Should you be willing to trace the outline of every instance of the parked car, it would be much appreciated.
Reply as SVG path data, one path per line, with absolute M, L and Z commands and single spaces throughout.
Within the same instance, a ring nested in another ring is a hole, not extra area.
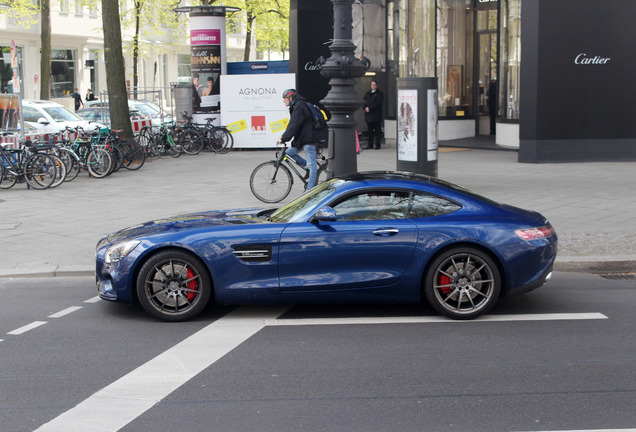
M 557 236 L 549 222 L 539 213 L 497 203 L 456 185 L 426 176 L 408 173 L 373 172 L 348 175 L 322 183 L 280 209 L 244 209 L 195 213 L 147 222 L 106 236 L 98 242 L 96 250 L 97 288 L 101 299 L 126 303 L 138 302 L 149 313 L 163 320 L 178 321 L 194 317 L 212 300 L 218 304 L 366 302 L 403 303 L 426 301 L 438 312 L 454 319 L 471 319 L 488 312 L 501 296 L 529 291 L 541 286 L 550 278 L 557 251 Z
M 153 126 L 161 126 L 162 122 L 161 117 L 163 113 L 163 122 L 173 122 L 174 118 L 166 113 L 159 107 L 151 102 L 144 100 L 140 100 L 128 99 L 129 109 L 142 114 L 151 118 Z M 109 108 L 108 100 L 97 100 L 93 101 L 85 101 L 85 108 L 95 108 L 102 107 Z
M 110 123 L 110 112 L 108 107 L 98 108 L 94 107 L 92 108 L 84 108 L 77 111 L 75 113 L 85 120 L 102 123 L 109 125 Z M 129 110 L 130 115 L 131 119 L 138 118 L 142 118 L 146 117 L 138 111 L 133 110 Z
M 23 100 L 23 104 L 22 108 L 24 123 L 34 127 L 38 133 L 56 133 L 61 131 L 68 126 L 74 128 L 79 126 L 87 130 L 93 129 L 96 127 L 103 127 L 102 124 L 85 120 L 72 111 L 62 105 L 55 102 L 43 100 Z

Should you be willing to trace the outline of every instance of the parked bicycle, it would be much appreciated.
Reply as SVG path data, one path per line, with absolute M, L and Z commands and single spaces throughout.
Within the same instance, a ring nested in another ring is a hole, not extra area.
M 0 181 L 0 188 L 7 189 L 12 187 L 19 182 L 26 182 L 29 187 L 35 189 L 44 189 L 50 187 L 57 178 L 57 172 L 56 163 L 52 157 L 47 154 L 38 152 L 33 147 L 30 141 L 27 141 L 22 148 L 14 149 L 9 149 L 0 144 L 0 163 L 2 167 Z
M 233 148 L 234 140 L 232 133 L 228 130 L 226 126 L 215 126 L 213 123 L 215 117 L 205 119 L 207 122 L 202 131 L 205 145 L 207 149 L 216 153 L 223 154 L 228 153 Z
M 174 158 L 176 158 L 180 156 L 183 150 L 182 146 L 175 140 L 175 131 L 168 123 L 164 123 L 160 127 L 157 133 L 153 133 L 151 126 L 142 128 L 136 139 L 138 144 L 150 158 L 167 154 Z
M 180 145 L 184 153 L 191 155 L 195 155 L 201 152 L 204 146 L 204 137 L 202 132 L 196 124 L 192 122 L 193 118 L 192 116 L 188 116 L 187 112 L 183 112 L 181 116 L 185 119 L 179 123 L 179 127 L 175 128 L 175 142 Z
M 277 144 L 276 159 L 258 165 L 253 171 L 250 177 L 250 188 L 255 197 L 264 202 L 269 203 L 274 203 L 279 202 L 286 198 L 291 191 L 293 184 L 293 178 L 292 171 L 303 183 L 306 190 L 307 185 L 308 171 L 285 153 L 286 146 Z M 317 148 L 317 184 L 326 180 L 327 176 L 327 161 L 322 153 L 322 149 Z

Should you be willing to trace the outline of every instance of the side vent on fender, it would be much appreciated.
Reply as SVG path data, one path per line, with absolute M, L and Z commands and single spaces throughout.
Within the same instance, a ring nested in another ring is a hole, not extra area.
M 271 245 L 240 245 L 235 247 L 235 249 L 233 253 L 237 258 L 246 262 L 266 262 L 272 260 L 272 250 Z

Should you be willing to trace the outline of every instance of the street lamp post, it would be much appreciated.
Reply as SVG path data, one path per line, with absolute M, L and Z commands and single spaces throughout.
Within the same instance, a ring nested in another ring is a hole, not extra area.
M 317 61 L 322 75 L 331 79 L 329 83 L 331 87 L 325 98 L 321 101 L 330 112 L 332 116 L 328 124 L 331 130 L 328 160 L 328 170 L 331 176 L 339 176 L 344 174 L 357 172 L 356 150 L 355 146 L 356 122 L 353 117 L 354 112 L 363 104 L 363 100 L 359 97 L 355 90 L 355 78 L 362 76 L 371 64 L 367 58 L 359 59 L 354 56 L 356 47 L 352 40 L 352 8 L 353 0 L 331 0 L 334 10 L 334 37 L 330 46 L 331 56 L 327 59 L 322 58 Z

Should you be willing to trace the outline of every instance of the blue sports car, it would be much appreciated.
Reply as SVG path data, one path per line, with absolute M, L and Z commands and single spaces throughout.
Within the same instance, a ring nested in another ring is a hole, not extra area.
M 144 223 L 106 236 L 97 243 L 96 262 L 97 286 L 101 299 L 127 303 L 139 302 L 148 313 L 166 321 L 178 321 L 195 317 L 212 300 L 219 304 L 276 303 L 402 303 L 426 301 L 438 312 L 454 319 L 470 319 L 488 312 L 501 296 L 529 291 L 542 285 L 550 278 L 557 251 L 557 236 L 550 224 L 541 214 L 494 202 L 456 185 L 423 175 L 388 172 L 367 172 L 335 178 L 321 184 L 279 209 L 244 209 L 195 213 Z

